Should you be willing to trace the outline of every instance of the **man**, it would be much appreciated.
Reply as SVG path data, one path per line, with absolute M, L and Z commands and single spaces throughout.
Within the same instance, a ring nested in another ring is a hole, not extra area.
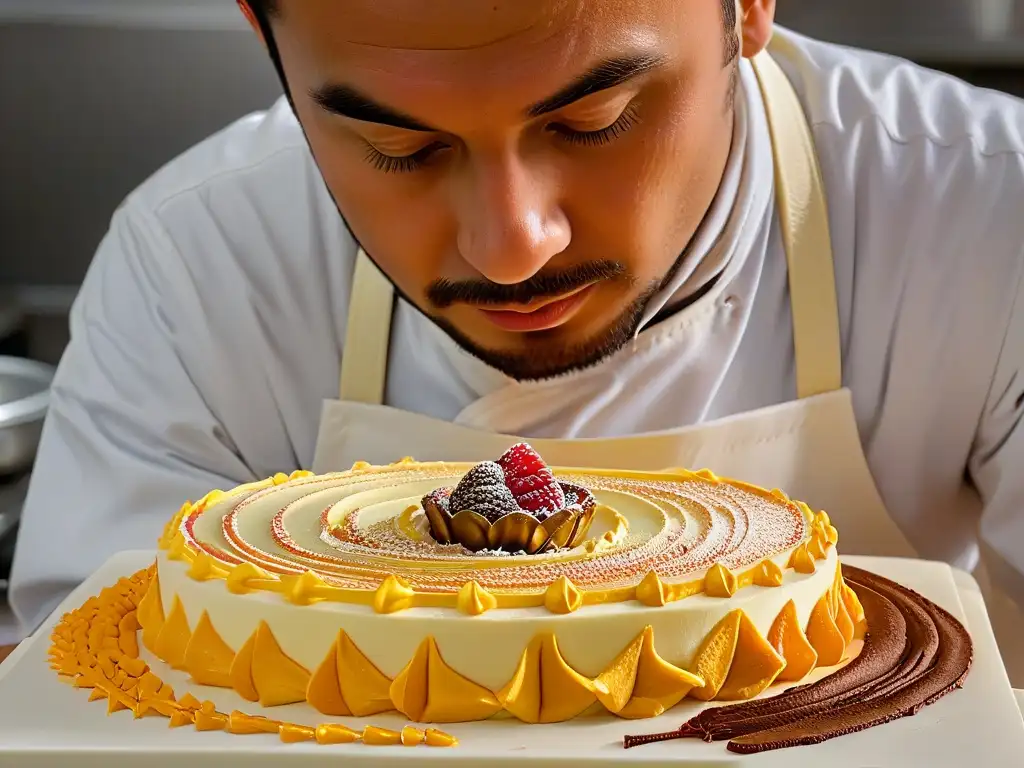
M 1024 216 L 1024 106 L 892 58 L 826 45 L 773 28 L 774 0 L 442 0 L 250 0 L 240 4 L 279 70 L 288 98 L 267 113 L 247 117 L 174 161 L 132 194 L 116 214 L 73 309 L 71 342 L 57 375 L 14 568 L 12 602 L 27 631 L 115 550 L 150 547 L 182 500 L 293 468 L 342 469 L 355 460 L 482 458 L 515 435 L 539 441 L 549 461 L 659 468 L 687 463 L 779 486 L 834 515 L 848 553 L 914 554 L 974 569 L 981 550 L 1002 591 L 1023 597 L 1024 545 Z

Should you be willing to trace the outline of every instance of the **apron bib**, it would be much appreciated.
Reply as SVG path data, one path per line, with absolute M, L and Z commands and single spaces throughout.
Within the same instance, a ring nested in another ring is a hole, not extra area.
M 840 337 L 830 235 L 823 185 L 810 130 L 796 94 L 779 65 L 765 52 L 752 59 L 766 109 L 774 156 L 776 200 L 787 261 L 796 363 L 797 400 L 678 429 L 610 439 L 528 439 L 550 465 L 658 471 L 669 467 L 707 468 L 720 475 L 784 490 L 787 494 L 829 514 L 838 529 L 843 553 L 916 558 L 917 553 L 887 512 L 866 462 L 849 391 L 842 387 Z M 407 456 L 424 461 L 490 461 L 524 438 L 481 431 L 383 405 L 394 291 L 389 281 L 360 249 L 356 264 L 341 371 L 340 399 L 324 403 L 313 468 L 314 473 L 347 470 L 356 460 L 385 465 Z

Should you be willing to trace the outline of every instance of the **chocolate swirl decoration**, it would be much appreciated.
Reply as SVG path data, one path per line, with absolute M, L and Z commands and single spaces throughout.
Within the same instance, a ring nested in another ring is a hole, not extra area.
M 916 592 L 879 576 L 851 566 L 843 566 L 843 575 L 862 603 L 869 631 L 862 652 L 844 668 L 812 684 L 797 686 L 775 697 L 705 710 L 673 732 L 625 737 L 624 748 L 679 738 L 701 738 L 708 742 L 728 740 L 727 750 L 747 754 L 820 742 L 912 715 L 963 684 L 973 661 L 973 644 L 965 627 L 950 614 Z

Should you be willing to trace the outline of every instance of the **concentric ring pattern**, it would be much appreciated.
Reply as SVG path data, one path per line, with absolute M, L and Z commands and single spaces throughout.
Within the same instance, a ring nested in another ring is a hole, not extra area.
M 455 485 L 471 464 L 403 463 L 382 467 L 358 467 L 348 472 L 317 476 L 300 476 L 211 499 L 189 508 L 179 527 L 186 546 L 204 552 L 227 569 L 247 562 L 272 575 L 297 576 L 311 572 L 329 587 L 372 592 L 391 576 L 419 593 L 455 593 L 471 581 L 494 594 L 539 593 L 563 576 L 583 592 L 635 588 L 652 570 L 665 584 L 701 580 L 714 564 L 736 573 L 773 558 L 786 567 L 788 554 L 810 538 L 815 520 L 809 509 L 782 494 L 719 478 L 707 472 L 660 474 L 557 470 L 558 479 L 591 489 L 599 505 L 586 540 L 579 547 L 536 555 L 472 553 L 458 545 L 439 545 L 431 539 L 420 499 L 438 487 Z

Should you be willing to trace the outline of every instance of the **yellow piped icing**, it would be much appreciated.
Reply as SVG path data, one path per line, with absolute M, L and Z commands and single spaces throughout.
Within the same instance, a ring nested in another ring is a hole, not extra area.
M 710 568 L 706 575 L 704 587 L 706 593 L 709 597 L 726 598 L 731 597 L 737 592 L 737 577 L 733 572 L 719 562 Z
M 309 672 L 283 652 L 266 622 L 261 622 L 256 631 L 252 657 L 252 679 L 259 698 L 260 705 L 267 707 L 306 701 L 306 691 L 311 677 Z
M 453 736 L 435 729 L 420 730 L 408 725 L 399 732 L 367 726 L 360 732 L 341 724 L 328 723 L 313 727 L 288 723 L 234 711 L 229 714 L 219 712 L 212 701 L 200 701 L 189 692 L 175 700 L 174 690 L 159 678 L 138 655 L 138 643 L 133 644 L 134 654 L 124 652 L 112 633 L 120 625 L 133 634 L 141 627 L 136 617 L 148 594 L 159 597 L 159 590 L 154 588 L 155 568 L 139 572 L 90 599 L 80 608 L 65 614 L 52 631 L 49 655 L 52 664 L 60 673 L 71 677 L 74 688 L 90 690 L 88 701 L 106 701 L 108 715 L 129 710 L 136 719 L 155 714 L 167 718 L 170 728 L 192 725 L 198 731 L 224 731 L 234 734 L 276 734 L 285 742 L 316 740 L 320 744 L 344 744 L 358 742 L 368 745 L 401 743 L 406 746 L 452 747 L 458 743 Z M 205 611 L 192 634 L 207 643 L 218 637 Z M 93 642 L 90 649 L 89 638 L 115 641 L 112 645 Z
M 478 616 L 497 607 L 497 599 L 475 580 L 466 583 L 459 591 L 457 606 L 462 613 L 473 616 Z
M 205 610 L 201 616 L 191 636 L 184 655 L 184 667 L 194 681 L 202 685 L 231 688 L 232 684 L 230 672 L 235 653 L 223 640 L 213 627 Z
M 395 679 L 390 687 L 390 697 L 396 709 L 412 720 L 418 722 L 454 722 L 485 719 L 501 710 L 501 705 L 490 691 L 458 674 L 443 661 L 433 637 L 428 637 L 419 647 L 412 660 Z
M 574 718 L 590 707 L 597 700 L 594 683 L 571 668 L 565 661 L 558 648 L 554 633 L 547 633 L 534 638 L 522 655 L 513 678 L 496 696 L 506 711 L 527 723 L 546 723 L 559 722 Z
M 175 594 L 171 611 L 163 625 L 154 643 L 154 653 L 160 658 L 170 664 L 173 669 L 184 669 L 185 654 L 191 635 L 184 608 L 179 598 Z
M 583 596 L 579 589 L 564 574 L 554 581 L 545 592 L 544 605 L 550 612 L 561 615 L 572 613 L 578 610 L 583 605 Z
M 376 612 L 386 614 L 404 610 L 412 606 L 415 594 L 407 581 L 393 575 L 388 575 L 381 584 L 374 594 L 373 607 Z

